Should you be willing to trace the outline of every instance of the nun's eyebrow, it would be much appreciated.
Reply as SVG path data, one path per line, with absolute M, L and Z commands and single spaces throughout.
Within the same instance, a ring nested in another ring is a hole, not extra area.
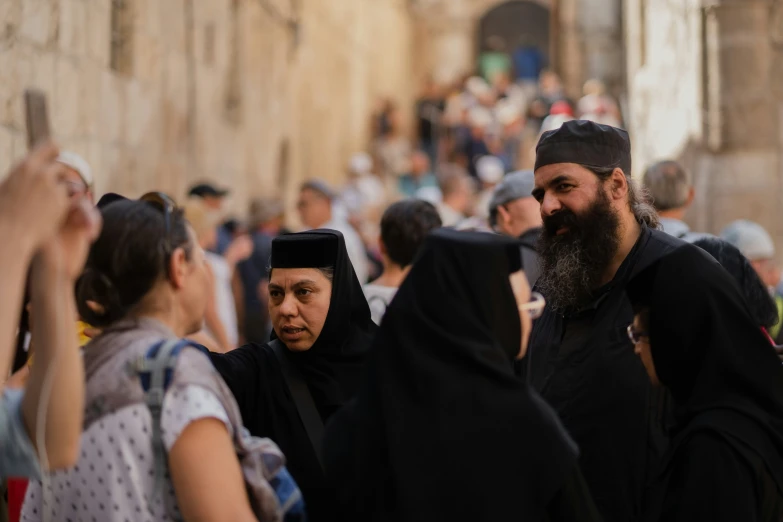
M 292 286 L 295 287 L 303 286 L 308 285 L 314 285 L 318 284 L 315 281 L 307 279 L 304 279 L 293 284 Z

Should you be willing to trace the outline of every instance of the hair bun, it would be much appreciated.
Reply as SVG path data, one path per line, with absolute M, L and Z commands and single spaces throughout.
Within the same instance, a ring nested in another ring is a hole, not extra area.
M 100 327 L 104 327 L 122 318 L 126 312 L 121 302 L 118 291 L 111 279 L 102 272 L 92 267 L 86 267 L 79 279 L 76 288 L 77 308 L 81 317 L 89 324 Z

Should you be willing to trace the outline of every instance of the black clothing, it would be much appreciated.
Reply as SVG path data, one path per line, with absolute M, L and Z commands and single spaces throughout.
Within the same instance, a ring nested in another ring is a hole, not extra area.
M 441 116 L 445 106 L 443 100 L 427 98 L 421 98 L 416 105 L 416 111 L 418 122 L 418 138 L 424 144 L 431 144 L 437 142 L 437 134 Z
M 513 375 L 511 362 L 520 352 L 521 334 L 520 316 L 508 276 L 521 267 L 517 240 L 488 234 L 440 229 L 429 235 L 410 272 L 388 308 L 368 359 L 367 375 L 355 400 L 333 417 L 326 429 L 323 448 L 327 475 L 336 485 L 346 513 L 355 521 L 514 520 L 542 520 L 548 504 L 573 477 L 578 451 L 551 409 L 527 385 Z M 560 497 L 569 498 L 580 490 L 571 486 Z
M 330 307 L 322 331 L 313 346 L 308 351 L 288 354 L 292 362 L 302 373 L 321 417 L 324 422 L 356 393 L 366 352 L 376 328 L 360 285 L 348 258 L 342 234 L 331 230 L 317 230 L 310 232 L 280 236 L 272 242 L 272 267 L 306 265 L 310 257 L 318 262 L 314 267 L 334 266 Z M 296 407 L 281 371 L 280 365 L 269 345 L 250 344 L 224 354 L 210 354 L 213 362 L 233 393 L 239 405 L 245 425 L 253 435 L 268 437 L 277 443 L 286 456 L 288 468 L 302 491 L 310 519 L 315 522 L 327 520 L 342 520 L 335 506 L 334 493 L 326 481 L 307 433 L 298 415 Z
M 661 520 L 778 521 L 783 508 L 783 368 L 772 346 L 755 321 L 736 281 L 709 255 L 693 245 L 685 245 L 639 274 L 628 286 L 628 294 L 636 310 L 646 310 L 650 351 L 658 379 L 672 394 L 675 423 L 671 445 L 657 486 L 665 491 Z M 650 504 L 652 515 L 658 503 L 653 500 Z M 699 505 L 705 511 L 696 512 Z
M 531 287 L 534 286 L 540 274 L 540 261 L 537 250 L 537 243 L 543 227 L 536 227 L 525 232 L 519 237 L 520 243 L 520 250 L 522 258 L 522 263 L 524 267 L 526 275 Z
M 628 133 L 624 130 L 586 120 L 574 120 L 563 123 L 560 128 L 546 132 L 542 135 L 536 148 L 535 170 L 547 165 L 561 163 L 574 163 L 585 166 L 608 168 L 620 167 L 627 176 L 631 176 L 631 148 Z
M 654 473 L 652 468 L 661 458 L 665 448 L 661 415 L 665 394 L 652 388 L 648 377 L 627 336 L 626 329 L 633 320 L 633 310 L 624 289 L 631 277 L 683 242 L 662 232 L 643 227 L 639 239 L 618 270 L 613 280 L 595 293 L 594 301 L 581 310 L 566 314 L 555 313 L 548 307 L 534 325 L 527 356 L 517 369 L 558 413 L 564 425 L 580 448 L 580 466 L 601 514 L 609 522 L 629 522 L 640 519 L 645 483 Z

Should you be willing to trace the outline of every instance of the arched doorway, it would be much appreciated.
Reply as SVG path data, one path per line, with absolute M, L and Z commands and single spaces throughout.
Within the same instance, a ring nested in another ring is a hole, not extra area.
M 551 11 L 538 1 L 515 0 L 502 3 L 488 10 L 480 19 L 477 32 L 477 55 L 479 59 L 479 72 L 487 70 L 481 64 L 482 57 L 494 53 L 501 52 L 506 54 L 511 58 L 512 68 L 515 61 L 527 69 L 539 59 L 543 66 L 549 65 L 552 54 L 550 28 Z M 520 60 L 515 60 L 515 53 Z M 516 71 L 512 70 L 512 77 Z

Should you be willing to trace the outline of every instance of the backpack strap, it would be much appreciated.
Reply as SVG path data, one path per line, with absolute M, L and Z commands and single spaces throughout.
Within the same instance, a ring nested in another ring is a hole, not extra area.
M 150 411 L 152 423 L 152 445 L 154 454 L 155 484 L 153 492 L 161 491 L 167 465 L 166 451 L 162 436 L 161 419 L 163 401 L 166 391 L 171 384 L 179 355 L 183 349 L 190 346 L 205 351 L 201 345 L 185 339 L 171 339 L 159 342 L 152 346 L 143 357 L 139 358 L 135 364 L 135 369 L 139 376 L 142 387 L 145 393 L 145 402 Z
M 324 426 L 304 377 L 296 366 L 288 359 L 287 349 L 277 338 L 268 343 L 280 364 L 284 378 L 293 398 L 300 419 L 305 428 L 316 456 L 323 470 L 323 464 L 320 449 Z

